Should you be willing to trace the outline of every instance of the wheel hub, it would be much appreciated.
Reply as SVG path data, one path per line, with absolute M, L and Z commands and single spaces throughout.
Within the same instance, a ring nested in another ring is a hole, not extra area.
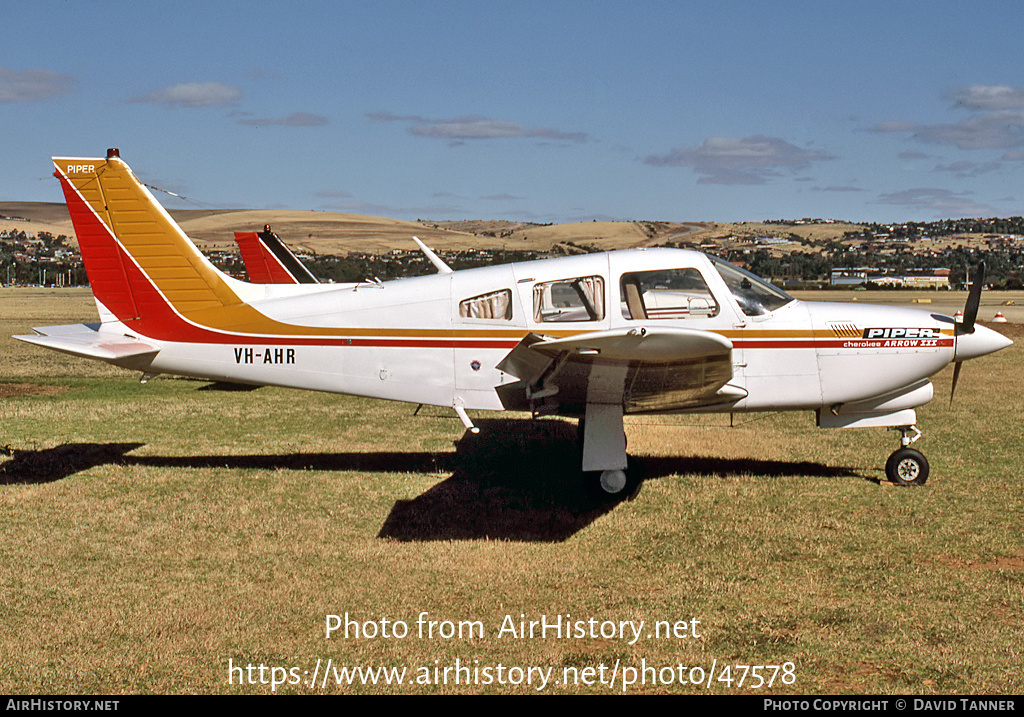
M 621 470 L 606 470 L 601 473 L 600 481 L 601 488 L 608 494 L 616 494 L 622 491 L 626 487 L 627 479 L 625 472 Z
M 916 460 L 906 458 L 898 464 L 897 470 L 901 478 L 908 481 L 912 481 L 916 479 L 920 472 L 920 467 Z

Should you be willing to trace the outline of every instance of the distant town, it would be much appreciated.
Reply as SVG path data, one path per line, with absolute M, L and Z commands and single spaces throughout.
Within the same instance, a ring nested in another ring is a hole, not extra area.
M 1024 217 L 947 220 L 926 223 L 864 224 L 833 238 L 820 239 L 799 230 L 810 225 L 847 224 L 828 219 L 767 220 L 759 224 L 760 230 L 700 235 L 689 241 L 686 234 L 675 234 L 671 240 L 660 241 L 650 222 L 638 223 L 653 240 L 649 245 L 694 249 L 720 256 L 786 288 L 915 289 L 963 289 L 980 260 L 987 262 L 987 284 L 994 289 L 1024 289 Z M 70 237 L 47 232 L 29 233 L 15 229 L 0 230 L 0 280 L 4 285 L 81 286 L 88 282 L 79 252 Z M 396 250 L 383 254 L 351 252 L 341 256 L 296 252 L 300 258 L 321 281 L 348 282 L 374 278 L 383 280 L 430 273 L 435 270 L 417 250 Z M 561 254 L 586 253 L 598 250 L 584 241 L 561 243 L 548 252 L 496 249 L 448 251 L 438 246 L 438 254 L 455 269 L 537 259 Z M 206 252 L 213 263 L 228 274 L 245 280 L 245 271 L 237 251 L 221 250 Z

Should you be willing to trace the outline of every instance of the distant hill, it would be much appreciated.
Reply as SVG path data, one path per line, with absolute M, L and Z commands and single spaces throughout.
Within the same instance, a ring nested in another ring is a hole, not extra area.
M 62 234 L 73 237 L 73 227 L 68 213 L 64 203 L 24 202 L 0 202 L 0 230 L 12 230 L 23 231 L 27 233 L 37 233 L 41 231 L 48 231 L 56 236 Z
M 852 225 L 821 225 L 795 228 L 787 225 L 692 223 L 650 221 L 628 222 L 586 222 L 545 225 L 494 220 L 422 221 L 413 222 L 364 215 L 316 211 L 246 210 L 168 210 L 185 232 L 204 250 L 234 248 L 233 231 L 258 231 L 267 223 L 291 248 L 320 255 L 343 255 L 351 252 L 386 253 L 395 249 L 410 250 L 415 248 L 411 238 L 415 235 L 438 250 L 495 249 L 571 253 L 585 249 L 608 250 L 660 244 L 695 244 L 738 237 L 770 235 L 784 236 L 793 232 L 818 239 L 828 236 L 840 237 Z M 64 203 L 0 202 L 0 228 L 35 233 L 42 231 L 74 237 L 73 227 Z
M 548 251 L 557 245 L 579 244 L 605 249 L 624 248 L 652 243 L 654 237 L 671 238 L 684 235 L 696 228 L 705 226 L 669 223 L 599 222 L 547 225 L 501 221 L 429 221 L 411 222 L 380 217 L 332 212 L 246 209 L 242 210 L 169 210 L 170 214 L 199 246 L 206 250 L 234 247 L 233 232 L 258 230 L 268 223 L 293 248 L 319 254 L 343 254 L 351 252 L 385 253 L 395 249 L 413 249 L 412 235 L 418 236 L 429 245 L 446 250 L 483 249 L 506 249 Z M 43 231 L 74 237 L 74 230 L 64 204 L 55 203 L 0 202 L 0 225 L 0 229 L 14 229 L 32 233 Z

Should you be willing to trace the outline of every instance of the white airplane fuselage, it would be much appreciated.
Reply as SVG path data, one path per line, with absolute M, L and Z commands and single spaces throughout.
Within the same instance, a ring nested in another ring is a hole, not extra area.
M 347 334 L 327 345 L 228 336 L 220 343 L 158 341 L 161 349 L 147 371 L 316 390 L 471 409 L 502 410 L 495 387 L 519 380 L 496 367 L 526 333 L 594 332 L 651 325 L 693 328 L 722 334 L 733 342 L 732 385 L 748 394 L 734 403 L 709 406 L 707 410 L 749 411 L 811 409 L 846 404 L 914 387 L 916 391 L 898 406 L 905 409 L 928 402 L 932 393 L 920 383 L 955 360 L 954 320 L 925 311 L 866 305 L 791 301 L 768 315 L 745 316 L 714 268 L 702 254 L 683 250 L 651 249 L 614 252 L 481 268 L 377 283 L 297 287 L 285 285 L 246 285 L 240 292 L 262 314 L 285 323 L 340 330 Z M 618 278 L 628 272 L 685 268 L 699 270 L 720 305 L 716 316 L 633 320 L 624 309 Z M 608 308 L 602 320 L 557 322 L 535 321 L 532 294 L 534 285 L 573 276 L 604 277 Z M 460 317 L 460 300 L 504 289 L 511 290 L 511 319 Z M 999 335 L 980 326 L 977 334 L 959 340 L 999 342 Z M 106 324 L 103 330 L 122 334 L 131 329 Z M 876 339 L 863 336 L 868 329 L 882 329 Z
M 580 417 L 583 472 L 600 472 L 602 489 L 615 494 L 625 489 L 626 450 L 621 417 L 626 413 L 814 410 L 821 427 L 894 426 L 903 430 L 903 450 L 893 454 L 885 472 L 896 482 L 921 485 L 927 477 L 927 461 L 907 446 L 916 421 L 915 408 L 932 399 L 930 377 L 947 365 L 996 351 L 1011 342 L 975 322 L 982 282 L 973 285 L 965 324 L 925 311 L 852 304 L 801 302 L 726 261 L 681 249 L 636 249 L 454 271 L 416 239 L 439 273 L 430 276 L 355 284 L 248 284 L 223 275 L 205 258 L 112 149 L 104 159 L 55 158 L 56 176 L 61 182 L 101 316 L 99 324 L 36 328 L 37 335 L 18 338 L 50 349 L 101 360 L 152 375 L 166 373 L 225 381 L 299 388 L 450 407 L 475 431 L 465 409 L 520 410 Z

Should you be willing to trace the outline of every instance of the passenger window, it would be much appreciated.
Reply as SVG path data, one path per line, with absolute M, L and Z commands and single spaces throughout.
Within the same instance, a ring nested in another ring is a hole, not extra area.
M 601 321 L 605 316 L 604 283 L 603 277 L 591 276 L 535 284 L 533 289 L 534 307 L 534 321 L 538 323 L 545 322 Z
M 507 289 L 493 292 L 466 299 L 459 303 L 459 317 L 479 319 L 493 319 L 511 321 L 512 317 L 512 311 L 511 290 Z
M 625 318 L 637 320 L 706 318 L 718 315 L 720 308 L 699 270 L 693 268 L 626 273 L 621 278 L 622 313 Z

